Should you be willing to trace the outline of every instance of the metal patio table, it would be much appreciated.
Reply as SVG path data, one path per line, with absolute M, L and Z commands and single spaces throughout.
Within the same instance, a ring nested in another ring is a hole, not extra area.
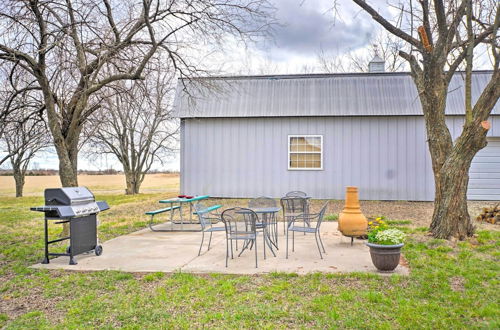
M 193 214 L 193 205 L 192 203 L 210 198 L 210 195 L 204 195 L 200 196 L 196 196 L 192 198 L 172 198 L 164 200 L 160 200 L 159 203 L 170 204 L 171 209 L 170 212 L 171 230 L 162 230 L 165 231 L 180 231 L 197 232 L 201 229 L 196 230 L 188 229 L 184 230 L 183 228 L 184 222 L 182 210 L 183 204 L 188 203 L 189 205 L 189 223 L 192 224 L 193 222 L 192 216 Z M 177 203 L 179 206 L 178 210 L 179 210 L 181 230 L 174 230 L 173 226 L 174 222 L 173 215 L 175 211 L 174 207 Z
M 267 244 L 274 256 L 276 255 L 273 249 L 273 244 L 278 250 L 277 237 L 277 223 L 276 214 L 282 209 L 279 207 L 267 207 L 263 208 L 248 208 L 258 214 L 262 214 L 263 231 L 264 231 L 265 240 Z M 269 220 L 273 220 L 276 226 L 275 231 L 275 237 L 276 241 L 274 241 L 269 233 L 268 228 Z M 242 251 L 247 248 L 246 244 L 243 249 L 240 253 L 241 256 Z M 244 211 L 239 211 L 242 212 Z

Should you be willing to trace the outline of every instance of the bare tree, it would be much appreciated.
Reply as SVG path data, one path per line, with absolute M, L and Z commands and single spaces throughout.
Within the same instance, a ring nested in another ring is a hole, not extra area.
M 322 50 L 317 54 L 317 59 L 320 69 L 324 72 L 332 73 L 339 72 L 369 72 L 369 62 L 377 55 L 385 61 L 386 71 L 393 72 L 397 72 L 406 70 L 406 61 L 399 56 L 399 51 L 403 50 L 404 44 L 401 40 L 387 33 L 378 33 L 373 39 L 371 45 L 360 54 L 359 50 L 355 51 L 352 50 L 346 53 L 340 53 L 339 51 L 329 52 Z
M 59 160 L 59 175 L 63 186 L 77 186 L 77 159 L 80 136 L 85 123 L 100 106 L 95 94 L 117 81 L 142 79 L 144 68 L 155 53 L 162 52 L 165 56 L 165 61 L 171 62 L 179 76 L 190 78 L 206 72 L 189 52 L 202 51 L 204 46 L 210 52 L 221 46 L 223 40 L 230 37 L 245 41 L 265 34 L 270 22 L 271 7 L 267 0 L 237 0 L 231 1 L 209 0 L 172 0 L 168 1 L 152 0 L 119 1 L 101 0 L 5 0 L 0 5 L 0 27 L 2 31 L 0 38 L 0 60 L 13 62 L 36 79 L 38 89 L 42 92 L 48 124 Z
M 5 134 L 4 139 L 8 151 L 15 181 L 16 193 L 16 197 L 22 197 L 26 172 L 31 161 L 36 154 L 42 150 L 50 146 L 50 136 L 43 119 L 32 117 L 26 120 L 18 122 L 11 122 L 9 125 L 9 134 Z
M 122 165 L 126 179 L 126 194 L 138 194 L 146 174 L 151 168 L 155 160 L 162 165 L 175 149 L 178 122 L 172 118 L 172 106 L 171 102 L 174 91 L 173 71 L 161 67 L 161 62 L 154 61 L 155 67 L 147 69 L 147 78 L 143 81 L 127 82 L 123 81 L 113 84 L 113 95 L 103 96 L 102 111 L 90 122 L 100 122 L 98 126 L 88 128 L 89 138 L 87 143 L 90 154 L 113 154 Z
M 474 230 L 467 208 L 467 189 L 469 178 L 468 172 L 472 161 L 477 152 L 487 145 L 486 135 L 489 129 L 488 118 L 500 95 L 500 61 L 498 39 L 498 28 L 500 24 L 500 4 L 494 0 L 475 1 L 469 0 L 452 1 L 434 0 L 421 0 L 403 4 L 399 7 L 401 14 L 396 21 L 384 17 L 365 0 L 352 0 L 366 12 L 387 31 L 405 42 L 410 51 L 399 51 L 399 55 L 409 63 L 412 77 L 416 85 L 421 103 L 425 121 L 435 183 L 435 193 L 434 212 L 431 225 L 431 231 L 437 238 L 447 238 L 454 236 L 462 239 L 473 234 Z M 467 58 L 468 75 L 466 82 L 466 120 L 460 136 L 454 141 L 446 124 L 445 118 L 446 98 L 450 81 L 457 70 Z M 494 64 L 490 81 L 484 88 L 476 102 L 472 105 L 470 94 L 472 62 L 475 47 L 483 43 L 489 44 Z M 418 26 L 419 37 L 413 37 L 414 29 Z
M 4 65 L 0 66 L 0 139 L 4 142 L 0 150 L 4 154 L 0 158 L 0 165 L 7 161 L 20 152 L 24 145 L 23 143 L 13 143 L 7 144 L 7 138 L 11 139 L 18 134 L 20 129 L 29 121 L 28 126 L 43 124 L 43 119 L 41 113 L 44 107 L 41 96 L 32 79 L 23 71 L 16 70 L 17 64 Z

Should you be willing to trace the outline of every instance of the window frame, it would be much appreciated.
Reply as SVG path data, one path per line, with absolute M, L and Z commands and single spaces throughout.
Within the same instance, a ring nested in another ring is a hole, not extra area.
M 324 169 L 323 158 L 323 135 L 315 134 L 293 134 L 287 136 L 287 146 L 288 164 L 287 166 L 288 170 L 293 171 L 297 170 L 302 171 L 302 170 L 309 171 L 320 171 Z M 294 154 L 308 154 L 313 153 L 320 154 L 321 167 L 317 168 L 301 168 L 291 167 L 290 161 L 292 152 Z M 321 150 L 320 152 L 302 151 L 291 151 L 291 138 L 295 137 L 304 138 L 320 138 L 320 146 Z

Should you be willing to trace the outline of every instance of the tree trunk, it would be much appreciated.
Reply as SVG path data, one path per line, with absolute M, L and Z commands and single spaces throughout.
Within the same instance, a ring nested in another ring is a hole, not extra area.
M 453 145 L 453 140 L 446 123 L 445 109 L 448 84 L 443 79 L 441 75 L 429 75 L 421 82 L 420 98 L 426 123 L 427 137 L 431 156 L 435 187 L 434 211 L 430 228 L 432 233 L 439 238 L 449 238 L 453 236 L 462 239 L 473 234 L 474 228 L 471 222 L 467 207 L 467 190 L 469 178 L 468 172 L 474 156 L 480 148 L 481 142 L 476 140 L 473 144 L 470 134 L 463 134 Z
M 435 237 L 447 239 L 451 237 L 456 237 L 461 240 L 473 235 L 475 229 L 469 215 L 467 203 L 467 193 L 469 178 L 469 171 L 471 163 L 476 153 L 487 145 L 486 136 L 487 130 L 483 128 L 478 120 L 465 124 L 462 134 L 456 141 L 446 161 L 439 172 L 439 182 L 440 192 L 435 197 L 435 203 L 434 212 L 430 229 Z
M 25 181 L 25 172 L 24 174 L 21 170 L 14 168 L 13 170 L 13 174 L 15 181 L 16 193 L 16 197 L 22 197 L 23 195 L 23 189 Z
M 67 114 L 62 116 L 62 121 L 56 110 L 56 105 L 47 80 L 43 77 L 38 77 L 40 85 L 44 94 L 48 123 L 58 157 L 59 161 L 59 174 L 61 183 L 63 187 L 70 187 L 78 186 L 77 170 L 78 143 L 82 127 L 82 123 L 80 123 L 80 118 L 72 118 L 68 113 L 82 112 L 86 105 L 86 99 L 83 99 L 75 108 L 61 109 L 62 113 Z M 57 105 L 60 107 L 63 105 Z
M 126 181 L 126 193 L 127 195 L 131 195 L 138 194 L 140 189 L 141 183 L 142 183 L 140 179 L 140 173 L 130 172 L 125 171 Z
M 74 187 L 78 186 L 77 169 L 77 159 L 78 151 L 77 146 L 73 146 L 70 148 L 67 147 L 65 142 L 62 146 L 55 143 L 54 144 L 57 152 L 59 156 L 59 174 L 61 183 L 63 187 Z
M 434 211 L 430 228 L 431 231 L 435 237 L 440 238 L 448 239 L 453 236 L 461 239 L 474 234 L 474 226 L 472 225 L 467 206 L 467 189 L 469 178 L 468 174 L 470 163 L 468 165 L 461 162 L 462 163 L 452 164 L 447 168 L 441 171 L 441 181 L 439 184 L 442 193 L 435 196 L 434 203 Z

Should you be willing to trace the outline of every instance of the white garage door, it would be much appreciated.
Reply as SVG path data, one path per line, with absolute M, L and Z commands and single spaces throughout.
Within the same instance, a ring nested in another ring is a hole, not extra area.
M 468 191 L 468 198 L 471 200 L 496 200 L 500 201 L 500 137 L 488 138 L 488 145 L 477 154 L 473 160 L 471 166 L 469 173 L 470 177 Z

